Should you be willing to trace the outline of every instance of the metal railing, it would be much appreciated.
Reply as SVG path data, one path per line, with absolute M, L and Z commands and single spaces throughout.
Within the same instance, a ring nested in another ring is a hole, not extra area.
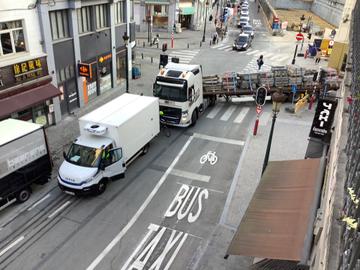
M 344 198 L 343 217 L 344 224 L 342 232 L 342 239 L 339 265 L 338 270 L 356 270 L 360 269 L 360 209 L 359 203 L 360 193 L 360 1 L 357 1 L 353 12 L 352 27 L 352 34 L 350 40 L 350 46 L 352 66 L 352 71 L 351 100 L 349 106 L 349 113 L 348 136 L 346 148 L 346 153 L 348 158 L 346 166 L 346 177 L 344 189 L 345 194 Z

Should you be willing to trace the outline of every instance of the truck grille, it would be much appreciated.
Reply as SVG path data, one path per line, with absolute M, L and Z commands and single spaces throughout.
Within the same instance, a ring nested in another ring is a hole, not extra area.
M 167 123 L 175 124 L 179 124 L 180 123 L 181 115 L 181 109 L 177 108 L 173 108 L 164 106 L 160 106 L 160 111 L 164 112 L 163 113 L 163 115 L 159 117 L 161 121 Z

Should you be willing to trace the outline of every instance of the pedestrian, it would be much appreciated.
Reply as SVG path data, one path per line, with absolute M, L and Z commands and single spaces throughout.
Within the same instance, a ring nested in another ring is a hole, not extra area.
M 258 4 L 258 11 L 257 11 L 259 14 L 260 10 L 260 4 Z
M 321 58 L 321 49 L 318 49 L 316 54 L 315 63 L 316 64 L 318 64 L 320 62 Z
M 258 69 L 259 70 L 260 70 L 262 65 L 264 64 L 263 57 L 263 55 L 259 55 L 261 56 L 257 59 Z
M 216 44 L 218 39 L 218 35 L 216 31 L 213 35 L 212 40 L 213 38 L 213 40 L 212 44 Z

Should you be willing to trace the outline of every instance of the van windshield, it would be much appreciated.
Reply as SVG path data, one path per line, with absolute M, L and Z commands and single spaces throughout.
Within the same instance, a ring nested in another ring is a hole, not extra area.
M 90 167 L 98 167 L 100 162 L 100 157 L 102 150 L 103 149 L 93 148 L 77 144 L 74 143 L 70 148 L 67 155 L 66 156 L 66 161 L 79 166 Z
M 187 101 L 187 94 L 185 89 L 183 88 L 185 87 L 177 87 L 165 85 L 161 85 L 156 83 L 154 87 L 154 96 L 158 97 L 161 99 L 174 101 L 183 102 Z

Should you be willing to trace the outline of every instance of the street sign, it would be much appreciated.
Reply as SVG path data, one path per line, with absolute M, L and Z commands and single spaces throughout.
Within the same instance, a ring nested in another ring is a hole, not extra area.
M 262 106 L 259 106 L 259 104 L 256 108 L 256 113 L 259 115 L 262 111 Z
M 79 75 L 85 77 L 90 78 L 92 77 L 92 73 L 91 64 L 83 63 L 78 63 L 78 69 Z
M 299 41 L 303 40 L 304 38 L 303 34 L 302 33 L 298 33 L 296 36 L 296 40 Z

